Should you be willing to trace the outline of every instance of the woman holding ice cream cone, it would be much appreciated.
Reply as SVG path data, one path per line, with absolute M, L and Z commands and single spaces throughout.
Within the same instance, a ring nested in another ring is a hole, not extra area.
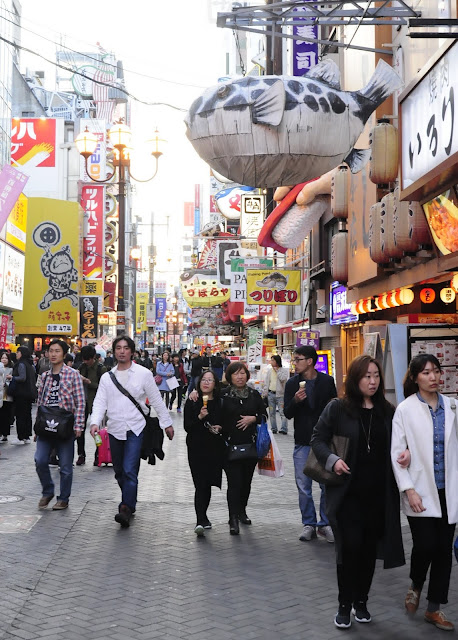
M 200 376 L 197 385 L 197 400 L 187 399 L 184 409 L 184 427 L 187 433 L 188 460 L 195 488 L 195 506 L 197 521 L 194 531 L 198 537 L 204 536 L 204 530 L 212 527 L 207 515 L 207 511 L 211 497 L 211 487 L 216 486 L 221 488 L 222 478 L 223 458 L 225 446 L 221 433 L 222 427 L 222 407 L 219 393 L 220 389 L 220 384 L 214 372 L 206 369 Z

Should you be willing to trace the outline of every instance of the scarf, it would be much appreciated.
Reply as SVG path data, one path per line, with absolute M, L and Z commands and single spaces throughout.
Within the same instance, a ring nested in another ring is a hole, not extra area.
M 241 389 L 236 387 L 232 385 L 230 385 L 229 394 L 228 392 L 229 397 L 231 397 L 241 399 L 247 399 L 250 393 L 250 390 L 248 386 L 245 386 Z

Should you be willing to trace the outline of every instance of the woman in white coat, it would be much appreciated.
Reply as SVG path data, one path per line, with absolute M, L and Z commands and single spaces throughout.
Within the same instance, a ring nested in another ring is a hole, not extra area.
M 282 367 L 282 362 L 281 357 L 274 354 L 271 358 L 271 366 L 267 371 L 263 386 L 263 397 L 267 397 L 272 432 L 277 433 L 276 411 L 278 407 L 281 419 L 281 426 L 280 433 L 286 435 L 288 431 L 288 421 L 284 414 L 284 401 L 285 385 L 289 377 L 289 370 Z
M 440 629 L 452 631 L 454 626 L 440 609 L 440 604 L 447 604 L 452 560 L 452 550 L 455 524 L 458 520 L 458 445 L 455 401 L 438 393 L 441 368 L 436 356 L 423 354 L 412 359 L 404 381 L 404 394 L 406 398 L 397 408 L 393 420 L 391 456 L 394 474 L 400 491 L 402 508 L 408 519 L 413 541 L 410 575 L 412 581 L 405 600 L 405 606 L 408 613 L 415 613 L 418 609 L 421 592 L 429 569 L 430 575 L 427 595 L 428 605 L 423 618 Z

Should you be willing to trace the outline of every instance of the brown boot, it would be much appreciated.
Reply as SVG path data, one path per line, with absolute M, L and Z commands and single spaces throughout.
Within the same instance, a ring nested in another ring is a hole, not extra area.
M 119 509 L 119 513 L 115 515 L 115 521 L 119 523 L 122 528 L 128 528 L 130 525 L 130 521 L 132 514 L 130 508 L 126 505 L 121 505 Z

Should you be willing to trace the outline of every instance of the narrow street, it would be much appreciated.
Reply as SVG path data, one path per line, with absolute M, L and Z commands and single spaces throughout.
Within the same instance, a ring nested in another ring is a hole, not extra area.
M 111 468 L 92 467 L 93 440 L 87 437 L 88 464 L 74 469 L 73 490 L 68 511 L 37 510 L 40 493 L 33 462 L 34 445 L 2 445 L 0 461 L 1 487 L 0 510 L 0 640 L 22 639 L 71 640 L 174 640 L 180 638 L 204 640 L 255 639 L 271 640 L 330 639 L 342 637 L 412 639 L 440 637 L 442 632 L 423 622 L 424 598 L 414 621 L 404 614 L 403 602 L 408 583 L 408 566 L 385 572 L 378 566 L 368 607 L 374 620 L 370 625 L 354 623 L 348 632 L 336 629 L 333 623 L 336 606 L 334 548 L 321 538 L 308 543 L 298 541 L 301 528 L 292 463 L 293 436 L 276 436 L 285 461 L 286 475 L 278 480 L 255 475 L 248 512 L 254 525 L 242 527 L 240 536 L 229 536 L 225 492 L 215 489 L 209 515 L 214 527 L 200 540 L 194 534 L 193 486 L 188 467 L 182 417 L 173 412 L 176 438 L 165 444 L 166 459 L 153 467 L 142 461 L 138 510 L 130 528 L 122 531 L 113 519 L 119 494 Z M 451 620 L 458 623 L 458 568 L 454 560 L 450 601 L 445 609 Z M 410 535 L 403 519 L 406 553 L 410 553 Z

